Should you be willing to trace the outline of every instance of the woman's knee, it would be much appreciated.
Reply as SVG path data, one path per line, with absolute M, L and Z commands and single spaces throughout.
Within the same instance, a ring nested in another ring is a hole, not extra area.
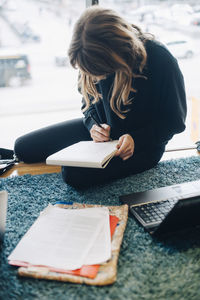
M 25 135 L 26 136 L 22 136 L 16 139 L 14 146 L 14 152 L 19 161 L 22 161 L 26 163 L 34 163 L 38 162 L 46 160 L 45 159 L 45 157 L 42 157 L 42 153 L 37 153 L 39 152 L 34 145 L 29 138 Z
M 25 151 L 24 147 L 25 149 L 24 144 L 25 144 L 22 137 L 20 137 L 16 139 L 14 146 L 14 152 L 17 157 L 20 161 L 24 161 L 24 154 L 25 153 L 24 149 Z

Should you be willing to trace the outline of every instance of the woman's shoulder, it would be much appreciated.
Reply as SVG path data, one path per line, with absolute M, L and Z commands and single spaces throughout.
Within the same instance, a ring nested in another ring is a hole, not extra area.
M 147 61 L 149 65 L 155 64 L 153 65 L 159 65 L 160 67 L 165 65 L 166 67 L 171 65 L 173 64 L 177 64 L 177 61 L 175 57 L 174 57 L 163 43 L 155 39 L 151 39 L 153 40 L 147 40 L 145 43 L 145 47 L 147 54 Z
M 147 39 L 145 42 L 145 48 L 148 53 L 152 53 L 156 52 L 157 53 L 162 52 L 160 53 L 165 52 L 170 53 L 165 44 L 160 41 L 153 38 L 151 39 Z

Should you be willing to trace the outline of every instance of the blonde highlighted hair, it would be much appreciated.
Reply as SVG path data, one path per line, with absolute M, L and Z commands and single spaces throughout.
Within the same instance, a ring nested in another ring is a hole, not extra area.
M 120 118 L 124 118 L 132 99 L 128 99 L 131 91 L 136 92 L 132 85 L 132 77 L 142 76 L 142 71 L 146 62 L 146 51 L 144 45 L 145 40 L 149 38 L 136 26 L 129 23 L 112 10 L 102 8 L 98 6 L 92 6 L 84 11 L 84 12 L 75 24 L 73 35 L 68 52 L 71 65 L 80 70 L 80 79 L 79 81 L 82 93 L 86 103 L 84 110 L 87 110 L 90 105 L 89 97 L 93 96 L 93 103 L 96 103 L 101 97 L 96 88 L 96 82 L 111 74 L 115 73 L 110 101 L 110 105 L 112 109 Z

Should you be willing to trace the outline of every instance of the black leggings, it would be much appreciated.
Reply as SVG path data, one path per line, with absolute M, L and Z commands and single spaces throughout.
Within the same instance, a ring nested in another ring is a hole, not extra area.
M 14 151 L 19 160 L 28 163 L 33 163 L 45 161 L 48 156 L 70 145 L 83 140 L 91 140 L 90 134 L 83 124 L 82 118 L 71 120 L 46 127 L 27 134 L 16 139 Z M 62 175 L 65 182 L 75 187 L 80 188 L 87 187 L 94 184 L 105 183 L 111 180 L 120 178 L 141 172 L 151 168 L 157 164 L 161 158 L 164 151 L 164 147 L 158 147 L 158 150 L 150 151 L 148 148 L 146 151 L 134 154 L 131 158 L 125 161 L 118 157 L 113 158 L 105 169 L 71 167 L 62 167 Z

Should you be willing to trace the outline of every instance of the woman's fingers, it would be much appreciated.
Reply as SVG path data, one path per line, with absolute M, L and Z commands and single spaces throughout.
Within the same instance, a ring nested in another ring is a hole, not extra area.
M 96 126 L 98 125 L 93 125 L 90 131 L 90 134 L 92 138 L 95 142 L 101 142 L 108 141 L 110 138 L 110 126 L 106 124 L 102 124 L 101 126 L 103 127 Z
M 122 135 L 120 138 L 117 146 L 118 150 L 116 153 L 116 156 L 120 156 L 123 160 L 126 160 L 132 156 L 134 152 L 134 141 L 132 137 L 128 134 L 124 134 L 126 135 Z
M 127 160 L 129 158 L 133 155 L 133 151 L 131 150 L 129 150 L 124 153 L 119 156 L 124 160 Z

